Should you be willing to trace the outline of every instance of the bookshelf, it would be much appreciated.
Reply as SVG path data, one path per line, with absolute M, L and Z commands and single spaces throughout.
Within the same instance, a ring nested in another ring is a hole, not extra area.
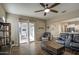
M 0 22 L 0 47 L 6 46 L 4 47 L 9 46 L 10 48 L 11 44 L 11 24 L 9 23 L 4 23 Z

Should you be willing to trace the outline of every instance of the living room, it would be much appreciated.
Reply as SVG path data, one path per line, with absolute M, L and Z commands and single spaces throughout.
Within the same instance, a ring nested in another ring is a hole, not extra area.
M 9 55 L 7 54 L 12 55 L 49 55 L 51 54 L 58 55 L 56 54 L 61 55 L 74 55 L 79 54 L 79 42 L 78 37 L 76 40 L 78 41 L 74 42 L 69 41 L 72 39 L 69 37 L 73 37 L 74 40 L 75 38 L 75 36 L 78 35 L 79 31 L 79 7 L 78 9 L 79 3 L 1 3 L 0 6 L 0 21 L 2 26 L 0 27 L 3 28 L 5 30 L 3 27 L 5 27 L 4 24 L 8 23 L 10 24 L 5 26 L 9 26 L 9 30 L 8 31 L 9 35 L 7 36 L 9 36 L 9 40 L 5 37 L 5 39 L 1 37 L 2 36 L 6 36 L 4 35 L 6 34 L 1 34 L 2 33 L 6 32 L 7 31 L 0 32 L 0 35 L 1 38 L 0 43 L 1 43 L 0 46 L 3 47 L 2 49 L 1 47 L 1 51 L 0 53 L 4 55 L 4 54 Z M 64 39 L 65 39 L 69 42 L 65 43 L 67 42 L 63 40 L 63 36 L 62 38 L 61 35 L 61 33 L 62 34 L 65 36 L 64 34 L 68 34 L 66 39 L 65 37 Z M 9 47 L 11 48 L 5 48 L 7 46 L 5 41 L 10 41 L 8 42 L 10 46 Z M 51 42 L 53 41 L 57 42 L 55 43 Z M 46 35 L 46 37 L 45 37 L 42 35 Z M 72 47 L 71 49 L 71 45 L 73 45 Z M 50 10 L 48 11 L 45 10 Z M 64 42 L 63 44 L 61 43 Z M 65 44 L 70 44 L 68 45 Z M 69 40 L 67 40 L 68 38 Z M 43 12 L 40 12 L 41 11 Z M 48 34 L 45 34 L 46 33 Z M 5 40 L 2 40 L 3 39 Z M 72 43 L 74 44 L 71 44 Z M 55 44 L 57 45 L 54 45 Z

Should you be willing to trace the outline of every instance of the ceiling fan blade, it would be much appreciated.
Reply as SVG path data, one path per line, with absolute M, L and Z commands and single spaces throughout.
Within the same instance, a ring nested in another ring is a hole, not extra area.
M 49 10 L 52 12 L 58 13 L 58 11 L 54 10 Z
M 48 4 L 45 5 L 48 6 Z
M 45 7 L 44 3 L 40 3 L 40 4 L 44 9 Z
M 46 16 L 46 12 L 45 11 L 44 16 Z
M 60 4 L 61 3 L 56 3 L 54 4 L 49 7 L 50 8 L 52 8 Z
M 34 11 L 36 12 L 40 12 L 45 10 L 37 10 L 39 11 Z

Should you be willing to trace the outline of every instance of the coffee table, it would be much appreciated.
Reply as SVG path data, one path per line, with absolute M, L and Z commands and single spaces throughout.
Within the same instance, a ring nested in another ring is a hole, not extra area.
M 65 49 L 63 45 L 56 43 L 58 42 L 52 41 L 47 41 L 43 43 L 42 42 L 43 46 L 42 48 L 49 53 L 52 54 L 58 55 L 63 54 Z

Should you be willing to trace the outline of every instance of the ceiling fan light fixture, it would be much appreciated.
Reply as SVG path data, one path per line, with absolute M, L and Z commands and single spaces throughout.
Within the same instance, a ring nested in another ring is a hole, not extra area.
M 50 10 L 51 9 L 45 9 L 44 12 L 48 13 Z

